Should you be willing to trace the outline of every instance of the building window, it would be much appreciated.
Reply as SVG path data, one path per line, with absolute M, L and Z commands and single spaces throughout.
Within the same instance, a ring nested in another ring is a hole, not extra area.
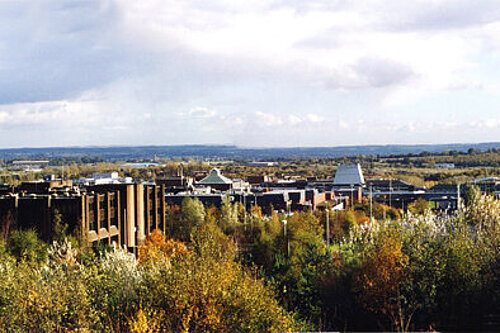
M 114 226 L 118 227 L 118 225 L 116 217 L 112 217 L 110 221 L 111 225 Z

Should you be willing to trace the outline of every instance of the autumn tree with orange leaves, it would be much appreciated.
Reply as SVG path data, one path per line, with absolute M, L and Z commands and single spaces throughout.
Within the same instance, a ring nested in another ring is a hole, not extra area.
M 405 268 L 408 263 L 408 256 L 402 252 L 402 242 L 400 230 L 389 225 L 383 227 L 384 229 L 377 234 L 373 242 L 367 243 L 364 253 L 364 258 L 361 269 L 354 278 L 354 282 L 353 289 L 359 302 L 367 309 L 377 314 L 381 314 L 389 319 L 393 329 L 402 330 L 407 329 L 409 322 L 411 318 L 411 314 L 406 314 L 403 308 L 401 297 L 400 283 L 405 276 Z M 381 321 L 379 325 L 386 329 Z
M 184 243 L 171 239 L 167 239 L 160 230 L 156 229 L 146 238 L 145 243 L 141 246 L 138 247 L 138 265 L 152 265 L 157 264 L 160 262 L 169 262 L 173 257 L 178 256 L 187 255 L 191 252 L 187 248 Z

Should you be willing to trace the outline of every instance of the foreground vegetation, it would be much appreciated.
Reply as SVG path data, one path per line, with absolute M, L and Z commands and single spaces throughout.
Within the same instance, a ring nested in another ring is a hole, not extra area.
M 500 202 L 472 190 L 466 205 L 455 217 L 439 217 L 415 208 L 414 213 L 404 214 L 395 210 L 390 214 L 376 213 L 387 207 L 375 207 L 375 221 L 369 222 L 362 204 L 351 211 L 329 213 L 331 245 L 327 247 L 324 241 L 325 212 L 262 216 L 257 208 L 247 217 L 239 206 L 226 202 L 221 209 L 205 208 L 196 200 L 186 199 L 181 206 L 169 209 L 170 234 L 166 236 L 155 231 L 138 250 L 137 258 L 123 249 L 101 246 L 93 250 L 59 235 L 50 246 L 39 241 L 33 231 L 14 232 L 0 245 L 0 331 L 61 331 L 72 330 L 152 332 L 157 331 L 279 331 L 334 330 L 415 330 L 435 328 L 441 330 L 494 330 L 499 300 Z

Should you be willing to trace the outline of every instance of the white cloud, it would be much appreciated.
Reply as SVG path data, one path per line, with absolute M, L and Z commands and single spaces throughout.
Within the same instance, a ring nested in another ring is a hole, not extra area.
M 468 123 L 468 127 L 475 129 L 492 129 L 499 128 L 500 126 L 500 119 L 488 118 L 490 119 L 475 120 Z
M 4 123 L 8 121 L 9 117 L 10 116 L 8 112 L 2 111 L 4 112 L 0 112 L 0 123 Z
M 500 119 L 487 119 L 485 122 L 485 126 L 488 128 L 493 129 L 491 128 L 496 128 L 500 127 Z
M 473 29 L 481 23 L 495 21 L 495 13 L 487 15 L 488 19 L 483 18 L 481 6 L 467 6 L 461 11 L 462 2 L 455 4 L 443 0 L 441 6 L 434 6 L 426 0 L 405 7 L 393 2 L 388 5 L 350 5 L 340 9 L 310 8 L 297 12 L 293 5 L 275 6 L 273 1 L 263 1 L 259 7 L 238 3 L 201 8 L 188 2 L 166 1 L 146 1 L 142 2 L 122 2 L 129 25 L 145 27 L 143 34 L 153 33 L 159 38 L 201 54 L 222 56 L 235 62 L 244 61 L 279 71 L 292 71 L 305 79 L 316 76 L 336 87 L 347 88 L 392 84 L 391 75 L 396 75 L 396 81 L 412 73 L 426 79 L 435 78 L 437 82 L 446 81 L 457 70 L 467 67 L 468 61 L 463 58 L 474 49 L 468 49 L 467 44 L 475 44 L 465 35 L 460 33 L 462 20 L 463 29 Z M 440 23 L 442 10 L 448 10 L 447 19 L 454 22 L 453 27 Z M 418 29 L 426 23 L 437 31 L 433 35 Z M 319 47 L 306 47 L 316 39 L 320 39 Z M 364 78 L 368 71 L 376 71 L 367 82 Z M 414 30 L 401 28 L 406 24 L 415 25 Z M 390 17 L 384 12 L 390 8 L 395 14 Z M 385 59 L 375 65 L 371 59 Z M 491 9 L 491 1 L 483 6 Z M 327 43 L 331 39 L 335 40 L 334 44 Z M 369 65 L 368 60 L 376 66 Z
M 278 116 L 268 113 L 266 113 L 258 111 L 259 112 L 255 112 L 255 115 L 256 125 L 260 127 L 272 127 L 279 126 L 283 124 L 283 120 Z
M 288 116 L 288 122 L 293 126 L 297 125 L 301 123 L 302 123 L 302 119 L 301 118 L 293 114 Z
M 348 123 L 346 121 L 340 120 L 339 123 L 339 127 L 342 129 L 348 129 L 350 127 Z
M 187 113 L 189 117 L 194 118 L 209 118 L 214 117 L 217 113 L 216 111 L 205 107 L 193 107 Z
M 98 113 L 93 102 L 67 101 L 57 101 L 55 102 L 48 102 L 26 103 L 14 104 L 6 106 L 0 106 L 1 123 L 10 126 L 33 126 L 37 125 L 48 126 L 80 126 L 86 124 L 94 123 L 95 117 Z
M 394 133 L 406 136 L 408 140 L 453 141 L 464 139 L 456 128 L 464 130 L 469 140 L 478 141 L 499 137 L 498 103 L 500 40 L 500 8 L 496 1 L 435 0 L 399 1 L 299 1 L 265 0 L 257 2 L 220 0 L 206 2 L 166 0 L 92 0 L 83 2 L 47 0 L 36 2 L 21 0 L 17 2 L 0 2 L 0 126 L 6 142 L 31 145 L 61 138 L 70 143 L 90 142 L 94 144 L 131 143 L 237 142 L 245 144 L 255 142 L 258 135 L 271 144 L 305 138 L 331 144 L 400 140 Z M 62 132 L 53 129 L 71 127 L 78 123 L 78 130 Z M 474 107 L 475 120 L 470 122 L 470 110 Z M 119 131 L 113 136 L 102 129 Z M 136 127 L 137 131 L 118 130 Z M 354 138 L 348 131 L 357 131 Z M 339 133 L 332 136 L 331 128 Z
M 317 123 L 321 122 L 325 120 L 325 118 L 316 114 L 308 114 L 304 117 L 310 122 L 313 123 Z
M 242 118 L 240 117 L 233 117 L 235 118 L 230 118 L 229 122 L 227 123 L 230 125 L 240 126 L 243 125 L 244 122 Z

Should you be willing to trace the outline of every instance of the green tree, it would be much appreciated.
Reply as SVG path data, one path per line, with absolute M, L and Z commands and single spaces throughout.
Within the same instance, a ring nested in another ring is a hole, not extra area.
M 462 197 L 464 201 L 464 206 L 469 207 L 479 200 L 481 195 L 481 192 L 478 186 L 468 183 L 465 187 L 463 192 Z
M 346 212 L 345 217 L 345 222 L 343 226 L 343 230 L 344 234 L 348 234 L 350 230 L 352 230 L 356 225 L 356 218 L 354 212 L 349 210 L 349 211 Z
M 31 230 L 23 231 L 22 229 L 17 231 L 13 231 L 7 240 L 7 251 L 19 261 L 25 261 L 39 263 L 44 262 L 47 258 L 47 248 L 46 244 L 39 239 L 35 231 Z
M 223 198 L 223 203 L 221 209 L 220 217 L 218 221 L 219 221 L 219 225 L 223 231 L 229 234 L 235 231 L 236 226 L 238 222 L 238 209 L 237 205 L 231 203 L 230 197 L 226 195 Z
M 175 237 L 181 240 L 186 241 L 190 239 L 192 233 L 194 233 L 198 227 L 204 224 L 206 214 L 205 209 L 202 203 L 196 198 L 192 199 L 188 197 L 182 201 L 181 208 L 181 219 L 174 219 L 173 233 Z
M 60 213 L 58 209 L 55 209 L 53 213 L 52 226 L 52 240 L 55 241 L 60 242 L 64 240 L 67 236 L 68 225 L 63 221 L 63 217 L 61 213 Z
M 429 208 L 429 202 L 427 201 L 423 198 L 418 198 L 418 199 L 408 205 L 408 210 L 412 213 L 417 215 L 421 215 L 425 213 Z

